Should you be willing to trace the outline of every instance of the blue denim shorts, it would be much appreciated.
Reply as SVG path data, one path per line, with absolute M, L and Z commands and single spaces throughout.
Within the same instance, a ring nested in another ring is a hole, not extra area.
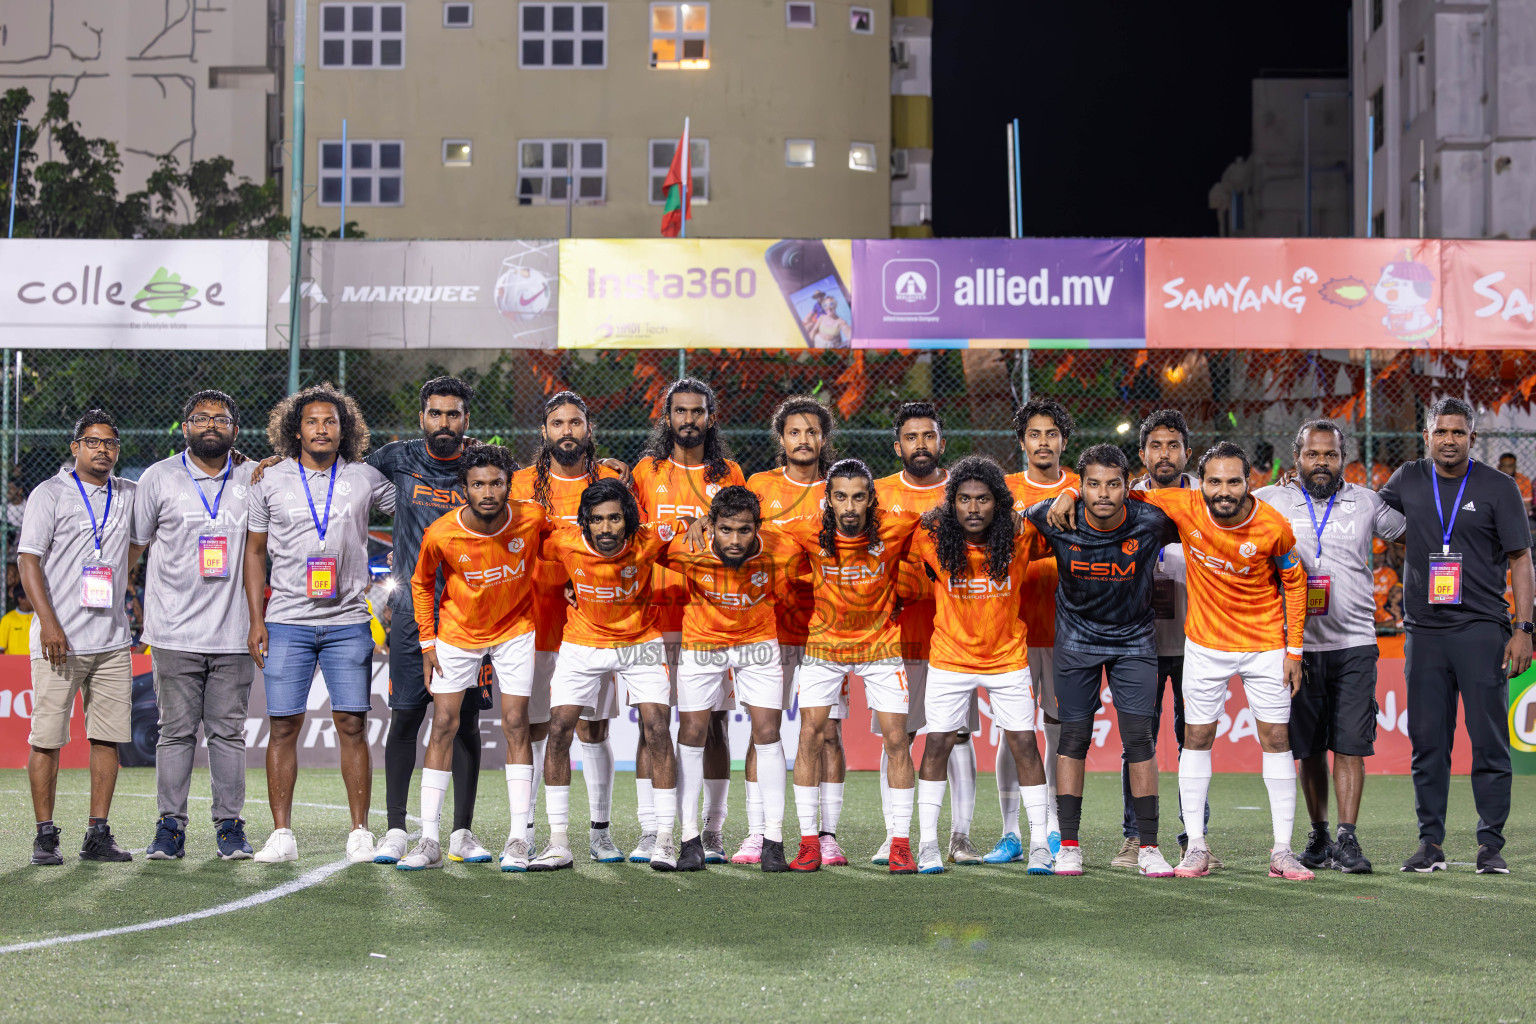
M 321 672 L 333 711 L 364 712 L 369 711 L 373 644 L 369 623 L 328 626 L 311 626 L 268 622 L 269 648 L 262 671 L 268 716 L 286 717 L 305 713 L 317 666 Z

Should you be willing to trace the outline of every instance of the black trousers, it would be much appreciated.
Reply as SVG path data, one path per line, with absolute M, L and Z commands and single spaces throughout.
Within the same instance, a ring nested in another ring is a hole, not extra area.
M 1478 816 L 1478 843 L 1499 850 L 1504 844 L 1503 831 L 1511 806 L 1511 759 L 1507 724 L 1509 692 L 1503 653 L 1511 634 L 1509 627 L 1481 621 L 1449 634 L 1408 631 L 1405 643 L 1408 731 L 1412 746 L 1412 773 L 1421 839 L 1440 844 L 1444 843 L 1452 751 L 1456 725 L 1458 693 L 1465 707 L 1466 726 L 1472 747 L 1471 785 Z

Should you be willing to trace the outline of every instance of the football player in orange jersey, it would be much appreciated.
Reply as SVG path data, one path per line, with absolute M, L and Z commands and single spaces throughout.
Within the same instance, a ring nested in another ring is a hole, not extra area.
M 679 516 L 703 518 L 714 495 L 724 486 L 746 484 L 740 466 L 729 458 L 729 450 L 718 428 L 716 394 L 707 384 L 691 377 L 673 381 L 662 396 L 661 411 L 634 467 L 635 490 L 645 522 L 659 522 Z M 729 784 L 730 762 L 726 716 L 735 703 L 725 695 L 714 710 L 705 747 L 705 810 L 704 843 L 708 863 L 725 862 L 723 834 Z M 653 586 L 658 628 L 662 633 L 669 671 L 675 676 L 680 647 L 683 610 L 689 591 L 682 576 L 659 567 L 654 570 Z M 642 839 L 630 860 L 644 863 L 648 856 L 647 821 L 653 815 L 648 745 L 643 722 L 636 757 L 636 784 Z
M 1055 777 L 1060 734 L 1054 685 L 1055 606 L 1058 577 L 1056 559 L 1047 546 L 1030 564 L 1023 583 L 1020 607 L 1028 638 L 1031 681 L 1043 719 L 1045 739 L 1044 762 L 1049 793 L 1047 837 L 1052 856 L 1059 852 L 1061 839 L 1058 822 Z M 1075 422 L 1062 405 L 1050 399 L 1033 399 L 1020 408 L 1013 420 L 1025 470 L 1005 477 L 1015 499 L 1014 509 L 1019 512 L 1076 484 L 1078 477 L 1060 463 L 1066 444 L 1075 430 Z M 1024 858 L 1019 838 L 1020 793 L 1011 751 L 1005 743 L 997 751 L 996 774 L 1003 819 L 1003 839 L 982 859 L 987 863 L 1003 863 Z
M 772 431 L 778 447 L 778 468 L 757 473 L 748 479 L 747 486 L 759 499 L 762 519 L 777 526 L 802 515 L 819 516 L 825 505 L 825 474 L 838 457 L 832 442 L 836 424 L 831 409 L 812 396 L 793 396 L 782 401 L 771 416 Z M 804 657 L 809 622 L 814 605 L 814 586 L 808 578 L 788 577 L 783 582 L 787 595 L 774 601 L 783 685 L 781 707 L 792 706 L 794 674 Z M 846 688 L 841 702 L 829 711 L 820 780 L 822 824 L 831 831 L 822 837 L 823 865 L 836 866 L 848 863 L 834 836 L 847 768 L 839 728 L 848 713 Z M 745 767 L 747 798 L 748 835 L 730 862 L 738 864 L 759 864 L 765 823 L 763 797 L 758 783 L 756 745 L 748 749 Z

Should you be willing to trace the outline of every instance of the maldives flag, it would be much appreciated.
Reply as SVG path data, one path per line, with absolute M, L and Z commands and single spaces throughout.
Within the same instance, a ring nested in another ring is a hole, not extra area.
M 664 193 L 664 205 L 661 232 L 662 237 L 675 238 L 684 233 L 684 219 L 691 219 L 691 170 L 688 164 L 689 152 L 689 122 L 686 118 L 681 140 L 676 148 L 663 185 Z

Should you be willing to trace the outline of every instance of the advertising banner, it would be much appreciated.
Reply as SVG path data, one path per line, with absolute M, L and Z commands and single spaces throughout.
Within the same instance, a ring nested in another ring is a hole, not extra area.
M 1536 242 L 1495 240 L 1491 241 L 1446 241 L 1441 243 L 1444 272 L 1447 347 L 1455 349 L 1530 349 L 1536 346 Z
M 1137 348 L 1145 346 L 1144 247 L 1142 239 L 857 240 L 853 246 L 855 347 L 950 348 L 956 347 Z
M 566 299 L 559 324 L 560 348 L 850 348 L 857 332 L 849 285 L 854 279 L 849 240 L 657 239 L 653 240 L 566 239 L 560 242 L 561 295 Z
M 1536 774 L 1536 666 L 1521 675 L 1510 680 L 1509 725 L 1513 770 L 1518 774 Z
M 359 241 L 305 241 L 300 292 L 305 307 L 301 338 L 304 348 L 399 349 L 452 348 L 551 348 L 555 347 L 559 250 L 554 240 L 460 241 Z M 270 245 L 268 346 L 286 348 L 290 317 L 290 249 L 285 242 Z
M 1231 348 L 1276 349 L 1440 347 L 1444 344 L 1440 242 L 1429 240 L 1299 239 L 1146 239 L 1146 327 L 1150 348 Z
M 14 239 L 0 241 L 0 337 L 10 348 L 259 350 L 266 345 L 267 242 L 211 240 L 61 240 Z

